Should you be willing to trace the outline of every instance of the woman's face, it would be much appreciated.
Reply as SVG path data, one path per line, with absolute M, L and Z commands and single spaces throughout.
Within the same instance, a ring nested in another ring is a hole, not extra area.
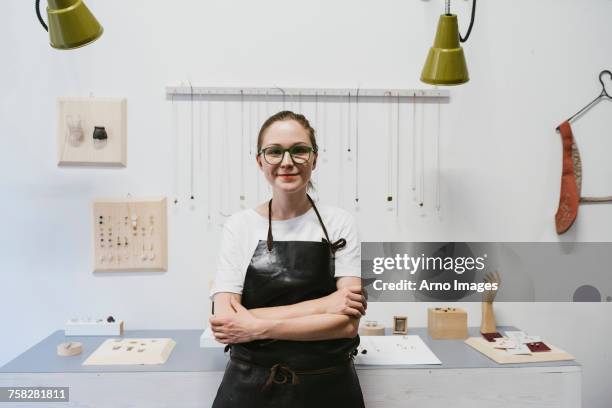
M 306 189 L 310 180 L 312 171 L 316 166 L 316 152 L 311 152 L 309 160 L 304 163 L 297 163 L 291 159 L 289 152 L 285 152 L 281 162 L 278 164 L 270 164 L 264 158 L 263 152 L 257 156 L 257 162 L 265 177 L 275 191 L 287 193 L 294 193 Z M 288 149 L 295 146 L 300 146 L 313 147 L 308 134 L 301 124 L 293 120 L 282 120 L 273 123 L 264 133 L 261 148 L 276 147 L 283 149 Z

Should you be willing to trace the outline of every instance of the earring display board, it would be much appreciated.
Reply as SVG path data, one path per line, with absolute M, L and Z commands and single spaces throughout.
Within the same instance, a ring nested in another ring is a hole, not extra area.
M 481 337 L 471 337 L 465 340 L 465 344 L 470 346 L 499 364 L 520 363 L 528 363 L 543 362 L 560 361 L 575 360 L 575 357 L 560 349 L 547 343 L 550 351 L 533 352 L 529 355 L 515 354 L 509 354 L 506 350 L 495 348 L 496 343 L 489 342 L 485 339 Z
M 64 97 L 58 99 L 58 132 L 57 136 L 58 150 L 58 164 L 62 166 L 73 165 L 84 165 L 127 166 L 127 100 L 123 98 L 72 98 Z
M 164 364 L 167 360 L 175 346 L 176 342 L 170 338 L 149 338 L 145 339 L 131 338 L 126 339 L 108 339 L 91 354 L 83 364 L 84 366 L 93 365 L 147 365 Z
M 167 198 L 154 199 L 95 200 L 93 204 L 94 271 L 167 271 Z

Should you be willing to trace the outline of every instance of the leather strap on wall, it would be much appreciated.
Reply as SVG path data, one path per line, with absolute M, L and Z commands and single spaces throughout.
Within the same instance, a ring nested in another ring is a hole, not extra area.
M 559 126 L 559 130 L 561 135 L 563 146 L 563 162 L 559 206 L 555 218 L 557 234 L 563 234 L 572 226 L 577 216 L 578 209 L 580 198 L 580 192 L 577 183 L 574 162 L 572 155 L 573 150 L 576 149 L 570 124 L 566 121 Z

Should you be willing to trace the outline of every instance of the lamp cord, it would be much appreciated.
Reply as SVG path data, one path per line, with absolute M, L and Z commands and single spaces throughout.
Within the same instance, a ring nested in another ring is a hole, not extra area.
M 468 30 L 465 37 L 462 37 L 460 33 L 460 39 L 461 43 L 463 43 L 467 41 L 472 31 L 475 19 L 476 5 L 476 0 L 473 0 L 472 4 L 471 19 L 468 29 Z M 446 0 L 446 15 L 449 16 L 451 15 L 450 2 L 450 0 Z
M 40 12 L 40 0 L 36 0 L 35 5 L 36 13 L 39 21 L 45 30 L 48 31 L 48 27 L 46 23 L 44 21 Z
M 472 31 L 475 19 L 476 5 L 476 0 L 473 0 L 472 7 L 471 15 L 471 19 L 469 27 L 465 37 L 461 37 L 461 34 L 460 37 L 460 42 L 465 43 L 468 39 Z

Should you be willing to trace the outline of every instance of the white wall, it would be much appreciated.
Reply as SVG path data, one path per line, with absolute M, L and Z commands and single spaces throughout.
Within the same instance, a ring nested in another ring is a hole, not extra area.
M 202 328 L 208 313 L 207 291 L 215 260 L 221 212 L 238 210 L 240 160 L 249 158 L 245 152 L 214 160 L 215 181 L 209 187 L 205 161 L 196 161 L 196 201 L 188 203 L 188 104 L 176 106 L 181 120 L 178 181 L 175 185 L 175 158 L 171 103 L 165 99 L 164 86 L 190 80 L 195 84 L 213 86 L 270 86 L 400 88 L 424 87 L 417 79 L 443 5 L 442 1 L 218 1 L 87 1 L 106 31 L 96 44 L 68 53 L 51 49 L 29 3 L 15 0 L 3 4 L 0 116 L 3 231 L 0 235 L 2 330 L 1 365 L 61 326 L 68 317 L 114 314 L 126 320 L 128 328 Z M 336 118 L 325 136 L 330 152 L 321 159 L 317 177 L 320 200 L 355 211 L 365 241 L 557 241 L 554 224 L 561 168 L 561 142 L 554 128 L 600 92 L 596 76 L 604 68 L 611 69 L 612 1 L 603 0 L 480 1 L 475 31 L 466 48 L 472 82 L 452 90 L 451 103 L 442 107 L 441 165 L 441 211 L 431 205 L 435 194 L 434 162 L 435 106 L 426 108 L 426 206 L 420 210 L 410 197 L 411 155 L 409 150 L 410 108 L 402 121 L 400 214 L 386 211 L 386 105 L 364 103 L 360 130 L 362 147 L 359 211 L 353 206 L 354 164 L 342 151 L 345 130 Z M 175 195 L 178 190 L 179 205 L 169 207 L 170 260 L 168 273 L 92 274 L 90 206 L 94 197 Z M 516 325 L 574 353 L 584 367 L 584 407 L 605 407 L 612 399 L 612 390 L 606 386 L 611 358 L 608 346 L 612 333 L 611 304 L 507 304 L 497 305 L 499 323 Z M 128 165 L 126 169 L 57 168 L 56 163 L 56 97 L 90 95 L 128 97 Z M 574 126 L 584 161 L 584 193 L 610 195 L 610 105 L 604 103 Z M 609 241 L 612 236 L 612 206 L 581 206 L 578 222 L 563 240 Z M 424 326 L 426 304 L 371 304 L 370 316 L 386 323 L 394 313 L 408 314 L 411 326 Z M 239 146 L 238 104 L 229 103 L 227 146 Z M 223 104 L 213 106 L 213 143 L 223 143 Z M 257 203 L 255 167 L 247 161 L 248 205 Z M 470 2 L 454 1 L 465 32 Z M 467 305 L 472 325 L 479 325 L 479 305 Z M 207 223 L 209 193 L 213 193 L 213 223 Z M 339 104 L 328 107 L 338 119 L 347 107 Z M 304 110 L 312 115 L 313 105 L 304 104 Z M 260 183 L 260 200 L 268 190 Z

